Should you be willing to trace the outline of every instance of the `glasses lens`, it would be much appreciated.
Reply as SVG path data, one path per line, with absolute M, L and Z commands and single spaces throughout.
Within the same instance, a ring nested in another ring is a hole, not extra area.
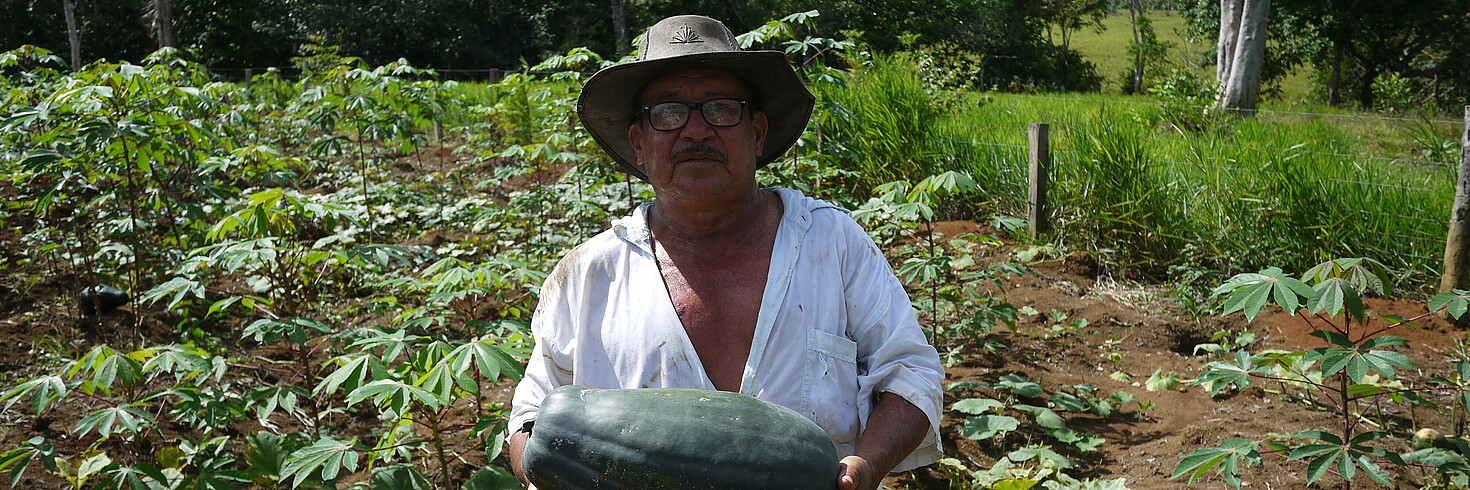
M 690 113 L 690 109 L 687 104 L 679 103 L 678 102 L 658 104 L 650 107 L 648 112 L 650 125 L 657 130 L 669 130 L 676 129 L 684 125 Z
M 701 107 L 703 115 L 708 123 L 715 126 L 732 126 L 739 123 L 742 113 L 742 107 L 739 101 L 734 99 L 715 99 L 704 102 Z

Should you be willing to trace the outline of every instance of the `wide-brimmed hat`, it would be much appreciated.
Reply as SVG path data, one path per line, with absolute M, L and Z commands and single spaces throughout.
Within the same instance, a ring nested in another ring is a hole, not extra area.
M 611 66 L 598 71 L 584 84 L 578 102 L 578 114 L 583 124 L 597 142 L 624 170 L 645 181 L 647 177 L 635 163 L 638 157 L 628 139 L 628 128 L 638 110 L 636 98 L 647 84 L 662 75 L 679 69 L 700 68 L 724 70 L 740 78 L 753 92 L 753 99 L 767 115 L 768 129 L 764 147 L 757 161 L 758 169 L 779 158 L 798 140 L 809 120 L 815 100 L 780 51 L 743 51 L 731 31 L 719 21 L 704 16 L 684 15 L 667 18 L 648 28 L 634 61 Z

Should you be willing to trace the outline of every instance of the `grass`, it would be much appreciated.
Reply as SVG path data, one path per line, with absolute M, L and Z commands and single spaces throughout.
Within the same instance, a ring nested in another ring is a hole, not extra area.
M 1051 124 L 1054 194 L 1062 241 L 1096 249 L 1121 249 L 1129 262 L 1155 273 L 1182 262 L 1205 261 L 1231 272 L 1252 271 L 1265 266 L 1302 267 L 1333 257 L 1368 256 L 1380 259 L 1421 281 L 1437 276 L 1449 208 L 1454 192 L 1455 168 L 1447 162 L 1423 160 L 1422 147 L 1404 139 L 1428 124 L 1411 120 L 1342 118 L 1273 113 L 1232 123 L 1215 133 L 1189 133 L 1169 129 L 1154 98 L 1098 95 L 1041 96 L 988 94 L 989 101 L 947 119 L 944 133 L 992 150 L 966 161 L 963 169 L 977 176 L 1015 176 L 997 180 L 1001 187 L 986 189 L 990 195 L 1009 197 L 997 205 L 1016 216 L 1025 211 L 1026 123 L 1045 122 Z

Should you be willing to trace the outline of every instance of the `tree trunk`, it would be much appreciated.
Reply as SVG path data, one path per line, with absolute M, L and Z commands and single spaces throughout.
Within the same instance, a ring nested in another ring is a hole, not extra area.
M 80 35 L 75 13 L 75 4 L 74 0 L 62 0 L 65 20 L 67 25 L 70 54 L 71 69 L 74 73 L 79 70 L 81 65 L 80 46 Z
M 1263 63 L 1266 38 L 1266 24 L 1270 6 L 1270 0 L 1244 0 L 1242 9 L 1240 26 L 1233 58 L 1226 83 L 1219 102 L 1220 108 L 1233 109 L 1244 115 L 1250 115 L 1255 112 L 1259 91 L 1260 79 Z
M 624 11 L 623 0 L 610 0 L 613 26 L 615 37 L 615 44 L 614 55 L 619 58 L 629 52 L 630 48 L 627 30 L 626 19 Z
M 160 48 L 176 46 L 173 27 L 172 8 L 172 0 L 155 0 L 154 5 L 154 22 L 157 35 L 158 47 Z
M 1217 46 L 1217 91 L 1223 91 L 1230 77 L 1230 70 L 1233 65 L 1237 40 L 1241 21 L 1240 17 L 1244 0 L 1221 0 L 1221 12 L 1219 38 Z
M 1329 105 L 1333 107 L 1339 106 L 1341 102 L 1340 89 L 1341 73 L 1343 57 L 1343 48 L 1339 45 L 1334 44 L 1333 53 L 1332 65 L 1329 84 Z
M 1135 51 L 1132 79 L 1132 86 L 1129 93 L 1134 94 L 1141 94 L 1143 89 L 1143 77 L 1145 66 L 1145 51 L 1142 45 L 1143 43 L 1142 33 L 1139 28 L 1138 23 L 1138 19 L 1142 14 L 1141 0 L 1129 0 L 1130 23 L 1132 28 L 1133 40 L 1133 45 L 1137 48 Z

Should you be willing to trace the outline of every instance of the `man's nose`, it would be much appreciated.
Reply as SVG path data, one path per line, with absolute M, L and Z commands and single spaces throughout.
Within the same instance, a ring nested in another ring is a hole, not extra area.
M 688 139 L 701 140 L 706 139 L 713 135 L 715 128 L 706 121 L 702 108 L 699 109 L 691 110 L 688 120 L 682 131 L 681 136 Z

